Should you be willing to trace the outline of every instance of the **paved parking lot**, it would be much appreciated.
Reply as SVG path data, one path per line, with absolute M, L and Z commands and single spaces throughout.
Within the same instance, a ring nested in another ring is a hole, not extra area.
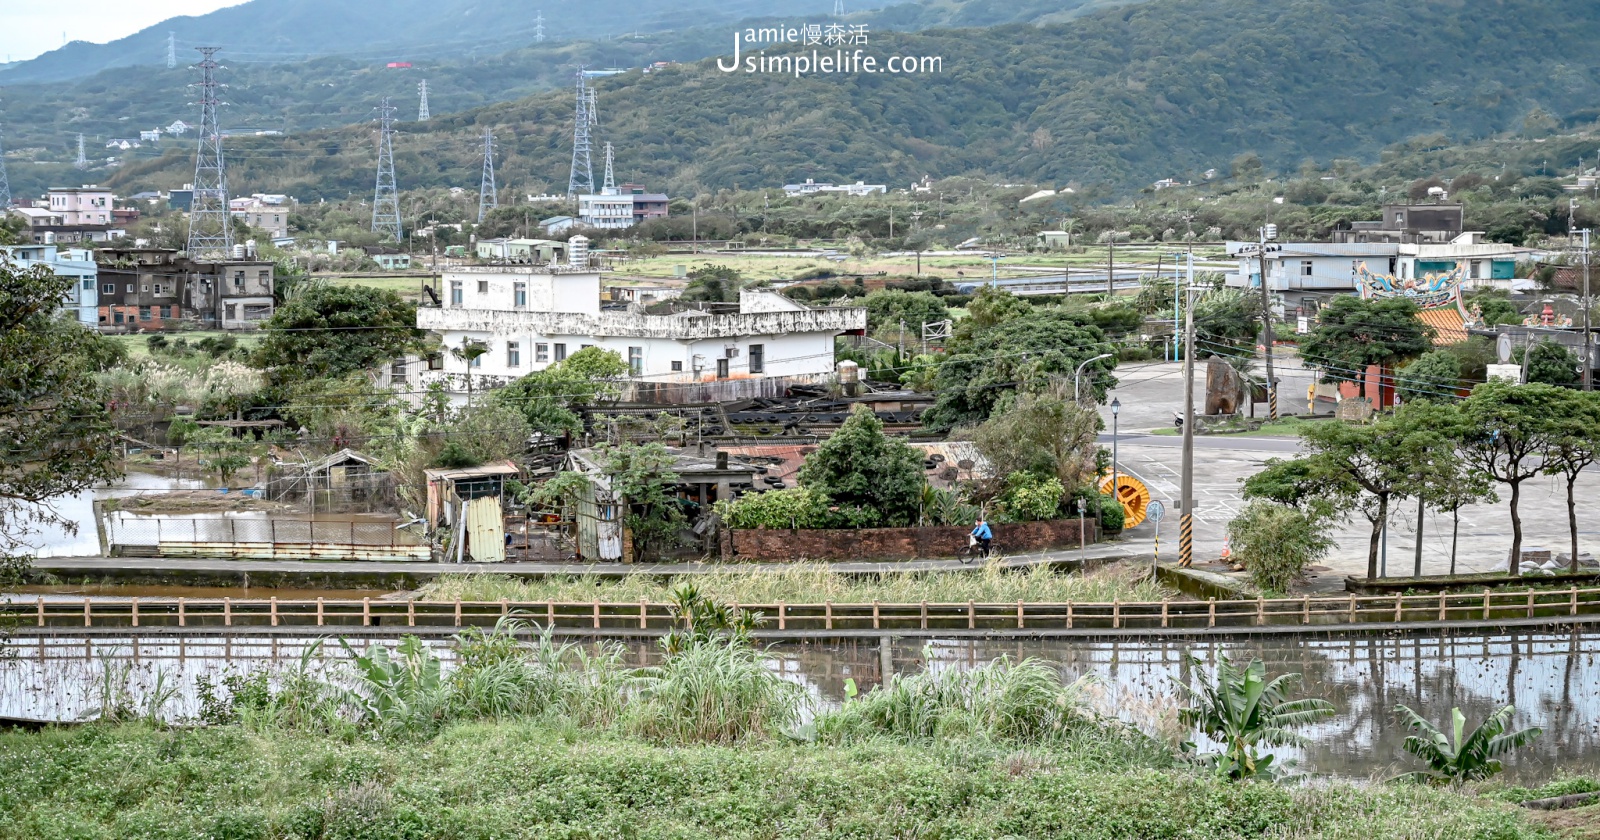
M 1170 515 L 1160 524 L 1161 555 L 1175 558 L 1178 529 L 1176 507 L 1181 477 L 1181 437 L 1149 435 L 1151 429 L 1171 429 L 1173 413 L 1181 409 L 1183 392 L 1182 366 L 1175 363 L 1151 363 L 1119 367 L 1119 388 L 1112 394 L 1120 400 L 1118 452 L 1121 468 L 1149 484 L 1154 497 L 1166 502 Z M 1236 436 L 1201 436 L 1196 439 L 1195 490 L 1198 506 L 1195 530 L 1197 562 L 1219 557 L 1227 523 L 1241 509 L 1240 481 L 1260 469 L 1269 457 L 1293 457 L 1298 447 L 1295 439 Z M 1461 513 L 1457 568 L 1463 572 L 1503 571 L 1511 542 L 1511 522 L 1505 503 L 1464 508 Z M 1525 548 L 1546 548 L 1558 553 L 1567 552 L 1569 543 L 1563 479 L 1539 477 L 1524 483 L 1521 504 Z M 1334 534 L 1339 546 L 1326 562 L 1325 586 L 1347 574 L 1366 574 L 1369 525 L 1357 515 Z M 1414 502 L 1402 502 L 1392 514 L 1388 545 L 1388 570 L 1395 575 L 1409 575 L 1413 567 L 1418 515 Z M 1600 481 L 1592 469 L 1580 477 L 1577 492 L 1580 552 L 1600 553 Z M 1451 516 L 1429 510 L 1423 517 L 1423 574 L 1442 574 L 1449 571 Z M 1304 412 L 1304 393 L 1312 378 L 1292 356 L 1280 367 L 1280 409 Z M 1154 528 L 1148 523 L 1127 534 L 1128 547 L 1146 551 L 1154 541 Z M 1203 403 L 1203 365 L 1197 365 L 1196 408 Z M 1109 432 L 1110 412 L 1102 407 Z M 1101 442 L 1110 446 L 1109 434 Z

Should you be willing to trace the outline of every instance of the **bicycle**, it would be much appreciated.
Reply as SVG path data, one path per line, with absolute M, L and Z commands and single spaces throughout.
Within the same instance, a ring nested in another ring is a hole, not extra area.
M 983 545 L 979 542 L 973 541 L 969 543 L 959 559 L 963 565 L 968 565 L 975 559 L 988 559 L 999 555 L 998 540 L 991 539 L 987 555 L 983 554 Z

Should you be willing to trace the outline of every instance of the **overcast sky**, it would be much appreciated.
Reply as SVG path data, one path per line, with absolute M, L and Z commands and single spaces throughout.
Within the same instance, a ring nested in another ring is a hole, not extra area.
M 102 43 L 121 38 L 175 16 L 204 14 L 225 7 L 239 4 L 245 0 L 75 0 L 62 4 L 29 0 L 0 0 L 0 61 L 15 61 L 27 59 L 61 46 L 67 41 L 81 40 Z

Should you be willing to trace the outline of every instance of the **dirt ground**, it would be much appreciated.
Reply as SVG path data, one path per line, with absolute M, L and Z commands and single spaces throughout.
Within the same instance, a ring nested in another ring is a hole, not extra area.
M 1531 818 L 1567 840 L 1600 840 L 1600 804 L 1586 807 L 1560 811 L 1535 811 L 1529 813 Z
M 293 506 L 283 503 L 266 501 L 236 492 L 222 494 L 215 490 L 181 490 L 162 493 L 156 493 L 116 499 L 118 509 L 142 513 L 195 513 L 241 511 L 275 512 L 292 510 Z

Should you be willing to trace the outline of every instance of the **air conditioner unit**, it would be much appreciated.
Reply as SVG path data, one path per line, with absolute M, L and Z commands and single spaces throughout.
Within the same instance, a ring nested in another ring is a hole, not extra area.
M 732 359 L 739 357 L 739 350 L 736 345 L 725 345 L 725 358 Z

